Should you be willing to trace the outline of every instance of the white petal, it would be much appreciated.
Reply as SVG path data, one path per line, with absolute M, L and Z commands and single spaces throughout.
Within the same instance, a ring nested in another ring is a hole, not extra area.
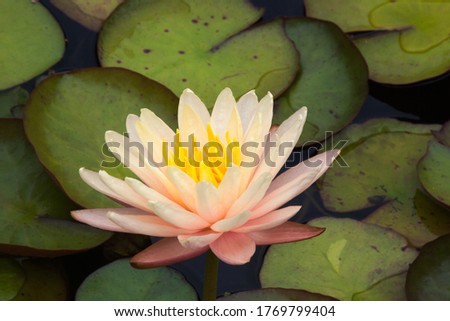
M 108 174 L 106 171 L 100 170 L 98 174 L 101 180 L 112 190 L 126 200 L 126 203 L 143 210 L 148 210 L 147 201 L 144 197 L 137 193 L 121 179 L 119 179 Z
M 135 192 L 139 194 L 146 199 L 147 203 L 149 201 L 156 201 L 160 202 L 169 203 L 175 206 L 181 206 L 177 204 L 177 203 L 161 194 L 153 189 L 149 187 L 140 181 L 133 178 L 125 177 L 125 181 Z
M 187 229 L 201 229 L 209 226 L 210 224 L 199 216 L 193 213 L 176 206 L 170 204 L 159 202 L 149 202 L 149 207 L 156 215 L 160 217 L 164 220 L 176 226 Z
M 219 135 L 220 137 L 224 136 L 227 130 L 227 126 L 229 122 L 231 113 L 236 104 L 234 97 L 230 88 L 224 88 L 218 96 L 215 103 L 211 116 L 211 126 L 215 134 Z
M 143 203 L 144 199 L 140 197 L 134 198 L 128 194 L 124 194 L 118 193 L 116 188 L 113 188 L 100 177 L 99 173 L 83 168 L 82 167 L 79 171 L 81 179 L 93 188 L 99 192 L 108 196 L 125 204 L 148 211 L 149 210 L 146 204 Z M 123 182 L 123 181 L 116 178 L 113 179 L 115 180 Z
M 210 115 L 207 109 L 204 104 L 196 94 L 190 89 L 185 89 L 180 97 L 179 103 L 178 116 L 180 116 L 180 113 L 183 113 L 185 107 L 188 106 L 195 111 L 195 112 L 199 117 L 202 121 L 205 126 L 210 120 Z
M 249 211 L 244 211 L 240 213 L 231 217 L 229 217 L 217 222 L 211 226 L 211 229 L 217 232 L 227 232 L 239 227 L 246 223 L 250 217 L 252 213 Z
M 258 105 L 258 100 L 254 89 L 245 94 L 238 100 L 237 104 L 237 108 L 242 122 L 243 132 L 246 133 L 250 123 L 255 115 Z
M 142 108 L 141 111 L 140 118 L 145 126 L 150 130 L 160 135 L 162 139 L 169 143 L 173 141 L 175 134 L 173 130 L 161 119 L 154 113 L 150 109 Z
M 226 214 L 221 203 L 221 198 L 219 193 L 215 186 L 211 182 L 207 181 L 204 181 L 197 183 L 196 187 L 197 199 L 197 210 L 199 215 L 207 221 L 211 223 L 215 222 L 221 219 Z
M 196 187 L 196 182 L 192 178 L 177 167 L 171 166 L 167 167 L 166 175 L 167 177 L 175 187 L 178 191 L 179 195 L 186 207 L 187 207 L 192 211 L 197 212 Z
M 266 192 L 269 187 L 272 180 L 272 176 L 268 173 L 264 173 L 252 181 L 252 182 L 245 191 L 234 203 L 227 213 L 225 217 L 231 217 L 240 213 L 246 210 L 252 209 L 264 196 Z
M 187 143 L 191 144 L 194 140 L 200 144 L 199 147 L 201 147 L 208 142 L 208 136 L 206 126 L 202 121 L 198 114 L 191 107 L 187 106 L 183 108 L 182 113 L 178 115 L 179 123 L 179 130 L 181 143 Z
M 260 100 L 257 112 L 262 114 L 263 116 L 263 121 L 262 125 L 264 134 L 265 135 L 269 132 L 272 125 L 273 111 L 273 95 L 269 92 Z
M 229 209 L 239 196 L 239 189 L 235 186 L 239 186 L 241 178 L 240 175 L 240 168 L 236 166 L 232 166 L 227 169 L 227 171 L 218 187 L 218 192 L 221 198 L 220 202 L 223 208 L 224 213 L 229 210 Z
M 105 139 L 111 152 L 127 167 L 149 186 L 161 193 L 165 195 L 170 195 L 169 190 L 170 186 L 159 168 L 154 164 L 149 164 L 143 149 L 139 151 L 134 147 L 130 147 L 130 142 L 128 138 L 113 131 L 107 131 L 105 134 Z

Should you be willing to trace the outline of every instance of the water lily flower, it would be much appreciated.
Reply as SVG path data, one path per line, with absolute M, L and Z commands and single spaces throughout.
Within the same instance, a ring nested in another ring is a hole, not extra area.
M 95 227 L 106 230 L 141 234 L 163 238 L 136 255 L 130 260 L 134 266 L 142 268 L 168 265 L 200 255 L 210 249 L 220 260 L 229 264 L 238 265 L 248 263 L 255 251 L 256 246 L 304 240 L 320 234 L 323 229 L 288 221 L 300 210 L 300 206 L 280 207 L 306 189 L 324 173 L 339 151 L 333 150 L 320 154 L 289 169 L 275 178 L 294 147 L 303 129 L 307 112 L 306 107 L 300 109 L 275 129 L 271 129 L 273 110 L 273 96 L 269 93 L 259 101 L 254 91 L 248 92 L 237 101 L 228 87 L 219 94 L 211 114 L 199 98 L 188 88 L 181 95 L 178 108 L 178 131 L 174 131 L 149 109 L 142 109 L 140 116 L 129 115 L 126 121 L 128 137 L 112 131 L 107 131 L 105 137 L 110 149 L 139 179 L 128 177 L 123 180 L 113 177 L 103 170 L 96 172 L 81 167 L 80 174 L 82 179 L 93 188 L 128 207 L 78 210 L 71 213 L 74 218 Z

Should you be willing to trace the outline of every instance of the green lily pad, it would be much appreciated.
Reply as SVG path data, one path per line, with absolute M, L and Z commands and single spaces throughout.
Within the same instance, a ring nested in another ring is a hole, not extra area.
M 40 3 L 27 0 L 2 0 L 0 3 L 0 42 L 2 45 L 0 52 L 0 90 L 11 87 L 26 81 L 40 74 L 60 60 L 63 55 L 65 47 L 64 37 L 63 33 L 55 19 L 51 15 Z
M 450 121 L 448 121 L 442 126 L 441 130 L 433 132 L 433 134 L 438 141 L 442 144 L 448 147 L 450 147 Z
M 325 301 L 336 300 L 334 298 L 315 293 L 311 293 L 306 291 L 300 290 L 291 289 L 275 288 L 264 288 L 262 289 L 253 290 L 249 291 L 239 292 L 219 298 L 218 301 Z
M 450 12 L 450 3 L 446 1 L 428 1 L 410 0 L 406 1 L 370 0 L 366 1 L 352 0 L 305 0 L 305 5 L 309 16 L 335 22 L 344 32 L 373 31 L 354 37 L 354 41 L 366 60 L 369 67 L 369 77 L 373 80 L 384 83 L 397 84 L 407 84 L 438 76 L 450 70 L 450 60 L 449 55 L 450 45 L 448 16 Z
M 446 301 L 450 300 L 450 235 L 445 235 L 424 246 L 416 260 L 412 264 L 408 272 L 406 284 L 406 292 L 409 300 L 421 300 L 428 301 L 433 300 Z
M 197 295 L 194 289 L 189 285 L 181 274 L 172 269 L 165 267 L 144 270 L 134 269 L 129 263 L 129 259 L 122 259 L 113 262 L 99 269 L 90 275 L 81 285 L 76 294 L 76 300 L 81 301 L 101 301 L 105 300 L 112 301 L 160 301 L 197 300 Z
M 352 125 L 335 138 L 335 141 L 341 139 L 350 141 L 341 154 L 348 166 L 334 166 L 328 170 L 319 183 L 321 189 L 320 193 L 326 208 L 332 211 L 341 212 L 349 212 L 368 208 L 377 207 L 375 211 L 364 220 L 367 222 L 391 228 L 402 234 L 414 245 L 419 247 L 443 234 L 450 232 L 450 216 L 447 210 L 437 205 L 420 191 L 421 186 L 416 173 L 416 165 L 425 152 L 428 141 L 433 138 L 432 131 L 440 127 L 433 125 L 421 125 L 411 124 L 394 120 L 376 119 L 360 125 Z
M 28 91 L 20 87 L 16 87 L 14 88 L 0 93 L 0 118 L 21 118 L 23 106 L 28 98 Z
M 13 259 L 5 258 L 0 258 L 0 300 L 2 301 L 9 300 L 15 297 L 20 290 L 22 286 L 25 281 L 25 274 L 20 264 Z
M 118 207 L 117 203 L 88 187 L 81 179 L 78 172 L 79 168 L 84 167 L 94 170 L 104 169 L 116 177 L 133 176 L 128 168 L 124 168 L 108 151 L 104 141 L 105 130 L 114 130 L 121 133 L 125 132 L 125 121 L 128 114 L 139 114 L 141 108 L 149 108 L 173 127 L 175 126 L 178 100 L 168 89 L 149 79 L 128 70 L 115 68 L 91 68 L 66 74 L 57 75 L 44 80 L 33 92 L 28 100 L 25 115 L 25 128 L 28 136 L 44 166 L 53 174 L 69 197 L 86 208 L 105 207 Z
M 71 18 L 86 27 L 94 31 L 99 31 L 104 21 L 114 10 L 117 6 L 124 2 L 124 0 L 50 0 L 52 4 L 62 11 Z
M 341 219 L 325 217 L 313 220 L 308 224 L 327 228 L 323 234 L 310 240 L 271 246 L 266 255 L 260 275 L 262 287 L 277 287 L 299 289 L 334 297 L 340 300 L 354 300 L 360 298 L 368 300 L 400 300 L 405 299 L 404 283 L 399 283 L 395 277 L 406 272 L 410 263 L 417 257 L 417 250 L 407 247 L 407 241 L 400 235 L 388 229 L 350 219 Z
M 434 198 L 445 205 L 450 206 L 450 147 L 445 146 L 435 141 L 430 141 L 428 145 L 428 150 L 424 157 L 418 164 L 418 172 L 420 181 L 427 192 Z
M 416 82 L 437 76 L 446 73 L 450 68 L 450 56 L 448 53 L 450 50 L 450 40 L 446 40 L 438 46 L 434 47 L 427 51 L 420 53 L 410 53 L 403 50 L 400 44 L 400 34 L 396 32 L 374 34 L 366 37 L 356 38 L 354 42 L 364 57 L 369 67 L 369 78 L 377 82 L 395 84 L 406 84 Z
M 353 300 L 358 301 L 374 301 L 395 300 L 405 300 L 406 298 L 404 292 L 405 285 L 407 272 L 404 272 L 387 278 L 375 284 L 365 291 L 358 293 L 353 296 Z
M 149 236 L 137 234 L 117 233 L 102 245 L 102 253 L 105 258 L 109 261 L 120 259 L 126 257 L 131 257 L 137 254 L 146 248 L 151 245 L 151 239 Z
M 22 261 L 21 264 L 26 274 L 26 280 L 22 287 L 14 298 L 13 300 L 20 301 L 54 301 L 67 299 L 67 287 L 64 273 L 61 266 L 52 260 L 44 259 L 28 259 Z
M 218 1 L 182 0 L 162 1 L 129 0 L 115 10 L 105 23 L 99 38 L 99 58 L 103 66 L 120 66 L 140 73 L 165 85 L 178 95 L 186 88 L 190 88 L 200 96 L 207 106 L 212 106 L 219 92 L 229 86 L 237 97 L 255 88 L 257 95 L 261 97 L 270 90 L 276 97 L 291 84 L 299 68 L 298 53 L 292 43 L 286 36 L 282 26 L 282 21 L 278 20 L 247 29 L 262 16 L 263 11 L 254 7 L 246 0 Z
M 278 100 L 274 115 L 274 122 L 279 124 L 302 106 L 308 106 L 308 117 L 298 146 L 310 141 L 323 141 L 331 132 L 337 132 L 349 123 L 355 117 L 364 101 L 368 91 L 367 79 L 368 75 L 367 67 L 361 54 L 341 30 L 333 24 L 328 22 L 304 18 L 287 19 L 285 26 L 287 34 L 301 53 L 301 61 L 302 71 L 297 77 L 293 84 Z
M 371 24 L 380 29 L 389 30 L 400 30 L 400 42 L 402 49 L 408 52 L 422 52 L 438 45 L 450 37 L 450 24 L 448 18 L 450 14 L 450 2 L 439 2 L 413 1 L 399 1 L 386 3 L 372 10 L 369 15 Z
M 74 222 L 70 216 L 70 211 L 77 208 L 56 185 L 51 179 L 37 159 L 32 147 L 27 141 L 22 126 L 22 122 L 18 120 L 0 120 L 0 157 L 2 161 L 0 167 L 0 202 L 2 206 L 0 212 L 0 251 L 19 255 L 48 256 L 55 256 L 91 248 L 100 244 L 110 237 L 111 233 L 102 231 Z
M 365 31 L 376 30 L 377 28 L 371 24 L 368 14 L 370 11 L 379 6 L 390 1 L 388 0 L 363 0 L 365 1 L 357 0 L 304 0 L 307 16 L 314 17 L 319 19 L 331 21 L 338 25 L 344 32 Z

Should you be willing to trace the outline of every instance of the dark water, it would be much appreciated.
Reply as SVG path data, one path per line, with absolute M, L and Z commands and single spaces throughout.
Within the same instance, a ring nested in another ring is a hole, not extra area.
M 370 93 L 354 122 L 360 123 L 372 118 L 384 117 L 395 118 L 412 122 L 433 123 L 441 123 L 450 118 L 450 75 L 441 77 L 420 83 L 406 86 L 390 86 L 370 82 Z M 86 67 L 99 66 L 96 54 L 97 33 L 92 32 L 68 18 L 46 0 L 40 0 L 47 7 L 59 22 L 65 33 L 67 41 L 67 47 L 64 57 L 57 65 L 52 68 L 55 72 L 62 72 Z M 251 262 L 244 266 L 233 266 L 221 264 L 219 270 L 219 295 L 228 292 L 233 292 L 258 288 L 259 284 L 258 275 L 266 248 L 259 247 Z M 67 269 L 72 294 L 87 275 L 107 262 L 103 257 L 101 251 L 97 249 L 81 254 L 69 256 L 62 259 Z M 305 14 L 302 1 L 285 0 L 281 1 L 259 0 L 251 1 L 257 6 L 266 8 L 264 20 L 270 19 L 277 16 L 301 16 Z M 302 214 L 295 219 L 300 222 L 305 222 L 315 217 L 334 214 L 325 211 L 317 192 L 317 188 L 313 186 L 303 194 L 288 203 L 303 205 Z M 183 273 L 187 279 L 197 290 L 201 294 L 204 261 L 206 257 L 203 256 L 172 266 Z M 348 216 L 363 217 L 373 210 L 369 209 L 362 212 L 350 213 Z M 30 91 L 34 86 L 35 80 L 31 80 L 25 87 Z M 299 159 L 291 159 L 295 164 Z

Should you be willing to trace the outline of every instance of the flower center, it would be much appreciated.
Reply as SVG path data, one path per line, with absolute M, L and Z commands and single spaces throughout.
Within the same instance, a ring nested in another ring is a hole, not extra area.
M 241 151 L 239 141 L 235 138 L 230 138 L 228 130 L 225 135 L 225 142 L 222 142 L 220 138 L 214 132 L 209 122 L 207 126 L 208 140 L 202 147 L 193 134 L 190 136 L 188 142 L 181 142 L 180 137 L 179 130 L 177 130 L 174 142 L 174 150 L 169 154 L 167 150 L 167 144 L 163 144 L 163 154 L 168 166 L 175 166 L 179 168 L 197 182 L 208 180 L 217 187 L 220 183 L 228 170 L 233 164 L 239 166 L 241 162 Z

